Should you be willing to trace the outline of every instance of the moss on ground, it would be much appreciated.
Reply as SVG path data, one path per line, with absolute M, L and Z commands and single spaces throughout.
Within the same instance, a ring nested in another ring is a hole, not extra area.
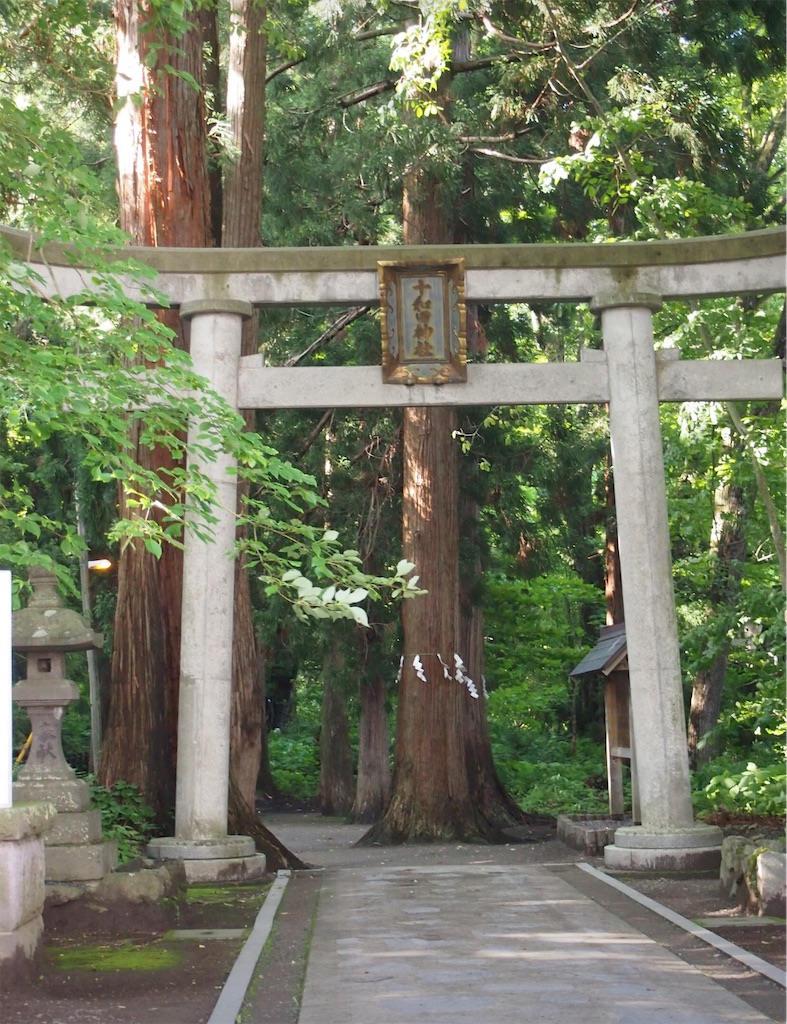
M 49 965 L 58 971 L 65 972 L 83 971 L 100 972 L 127 970 L 142 972 L 153 972 L 178 967 L 182 960 L 181 952 L 156 942 L 144 944 L 124 942 L 116 945 L 96 945 L 74 946 L 67 948 L 47 948 L 46 958 Z

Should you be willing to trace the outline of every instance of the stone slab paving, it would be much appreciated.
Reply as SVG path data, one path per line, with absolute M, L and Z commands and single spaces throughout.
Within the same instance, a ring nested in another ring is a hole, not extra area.
M 326 870 L 306 975 L 299 1024 L 522 1024 L 533 1020 L 543 1024 L 765 1024 L 769 1019 L 582 894 L 543 866 L 420 865 L 412 867 L 372 867 Z

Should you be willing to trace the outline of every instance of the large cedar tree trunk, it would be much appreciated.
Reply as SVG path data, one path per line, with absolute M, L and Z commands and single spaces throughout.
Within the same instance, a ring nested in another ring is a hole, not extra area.
M 458 539 L 456 421 L 455 411 L 448 409 L 405 409 L 404 421 L 403 556 L 416 564 L 428 596 L 405 601 L 402 610 L 404 648 L 399 693 L 392 797 L 383 819 L 364 836 L 364 842 L 400 842 L 412 839 L 478 839 L 489 835 L 487 823 L 474 805 L 466 767 L 464 741 L 465 702 L 472 699 L 466 688 L 445 675 L 443 664 L 452 671 L 458 647 Z M 417 664 L 425 680 L 419 678 Z
M 471 495 L 462 489 L 460 496 L 460 522 L 463 556 L 460 562 L 460 650 L 467 652 L 467 667 L 469 676 L 476 684 L 477 699 L 465 700 L 465 755 L 470 786 L 476 805 L 483 809 L 486 819 L 497 828 L 504 829 L 514 827 L 525 822 L 527 817 L 506 791 L 498 775 L 493 756 L 488 725 L 484 676 L 484 617 L 478 594 L 482 568 L 480 540 L 479 506 Z
M 215 244 L 251 246 L 260 245 L 265 60 L 264 9 L 250 0 L 233 0 L 227 113 L 237 142 L 238 159 L 226 175 L 223 195 L 218 172 L 210 166 L 203 84 L 217 90 L 218 44 L 215 8 L 186 13 L 192 27 L 176 39 L 146 35 L 147 5 L 136 0 L 116 0 L 114 11 L 118 51 L 117 84 L 119 99 L 126 99 L 118 112 L 115 130 L 122 226 L 138 245 L 204 247 Z M 174 798 L 179 670 L 182 557 L 168 546 L 158 562 L 135 545 L 128 546 L 120 560 L 112 696 L 100 778 L 108 785 L 120 778 L 138 783 L 163 820 L 171 812 Z M 302 866 L 257 819 L 253 803 L 260 760 L 263 702 L 259 661 L 253 632 L 248 574 L 240 564 L 236 576 L 229 830 L 253 837 L 273 868 Z M 155 468 L 167 467 L 167 452 L 139 452 L 140 461 Z M 244 331 L 244 352 L 256 351 L 257 330 L 253 319 Z M 175 330 L 181 329 L 175 313 L 163 313 Z M 215 238 L 223 214 L 222 239 Z M 169 64 L 175 73 L 154 70 Z
M 137 245 L 204 247 L 211 244 L 207 163 L 204 141 L 205 110 L 202 93 L 177 76 L 151 70 L 152 44 L 163 42 L 165 48 L 159 60 L 201 81 L 203 35 L 196 18 L 189 32 L 177 39 L 151 39 L 144 27 L 146 8 L 135 0 L 116 0 L 114 7 L 117 43 L 117 89 L 120 102 L 115 127 L 121 226 Z M 111 785 L 120 778 L 138 784 L 163 824 L 173 808 L 179 672 L 182 559 L 179 552 L 168 546 L 158 561 L 135 542 L 121 551 L 112 672 L 112 694 L 99 771 L 102 784 Z M 160 470 L 172 465 L 169 451 L 136 447 L 136 456 L 142 466 Z M 175 330 L 181 347 L 188 348 L 177 314 L 166 310 L 160 316 Z M 133 515 L 121 497 L 121 515 Z
M 459 501 L 457 415 L 454 409 L 438 408 L 405 408 L 403 416 L 403 557 L 414 563 L 427 596 L 405 601 L 402 606 L 403 658 L 399 688 L 392 796 L 384 817 L 363 838 L 362 843 L 425 840 L 504 841 L 495 814 L 481 803 L 486 787 L 478 783 L 484 773 L 476 752 L 465 744 L 469 735 L 467 702 L 475 700 L 468 687 L 455 679 L 456 657 L 460 658 L 466 674 L 469 651 L 462 648 L 459 601 Z M 403 240 L 405 244 L 443 244 L 455 241 L 455 200 L 438 177 L 422 166 L 413 166 L 406 177 L 403 201 Z M 488 738 L 475 729 L 474 740 L 488 744 Z M 445 78 L 440 82 L 444 97 L 449 84 Z

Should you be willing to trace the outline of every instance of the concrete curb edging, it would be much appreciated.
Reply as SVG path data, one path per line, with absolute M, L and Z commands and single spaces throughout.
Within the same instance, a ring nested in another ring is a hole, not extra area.
M 275 916 L 291 874 L 290 870 L 279 870 L 268 894 L 256 918 L 252 930 L 231 970 L 207 1024 L 233 1024 L 242 1008 L 244 1000 L 262 950 L 271 932 Z
M 784 988 L 787 988 L 787 974 L 771 964 L 673 911 L 587 863 L 577 863 L 577 867 L 626 895 L 633 900 L 691 934 Z

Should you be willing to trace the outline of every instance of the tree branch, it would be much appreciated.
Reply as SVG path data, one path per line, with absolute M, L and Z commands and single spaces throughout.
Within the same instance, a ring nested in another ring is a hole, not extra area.
M 305 55 L 299 58 L 291 60 L 275 68 L 266 75 L 265 82 L 266 85 L 280 75 L 304 62 L 308 57 Z
M 342 314 L 338 319 L 300 354 L 291 357 L 283 364 L 287 367 L 295 366 L 322 345 L 330 341 L 342 332 L 345 328 L 365 314 L 371 308 L 367 306 L 359 306 L 351 309 Z
M 318 422 L 311 432 L 306 442 L 298 452 L 298 459 L 302 459 L 306 454 L 319 436 L 332 422 L 336 409 L 329 409 L 323 414 Z
M 530 43 L 518 37 L 513 37 L 504 33 L 494 25 L 487 14 L 482 13 L 478 16 L 478 20 L 482 23 L 487 32 L 487 34 L 501 41 L 518 48 L 519 50 L 530 54 L 535 53 L 548 52 L 552 47 L 552 43 Z
M 470 146 L 469 152 L 479 155 L 486 156 L 514 163 L 537 165 L 542 165 L 550 161 L 551 157 L 520 157 L 504 153 L 498 150 L 482 147 L 474 147 Z
M 358 92 L 349 94 L 339 98 L 338 102 L 341 107 L 346 109 L 395 88 L 399 78 L 391 77 L 379 81 Z M 520 61 L 520 55 L 514 54 L 501 54 L 471 61 L 459 61 L 453 62 L 448 66 L 447 73 L 453 75 L 475 71 L 491 66 L 497 63 L 508 63 Z

